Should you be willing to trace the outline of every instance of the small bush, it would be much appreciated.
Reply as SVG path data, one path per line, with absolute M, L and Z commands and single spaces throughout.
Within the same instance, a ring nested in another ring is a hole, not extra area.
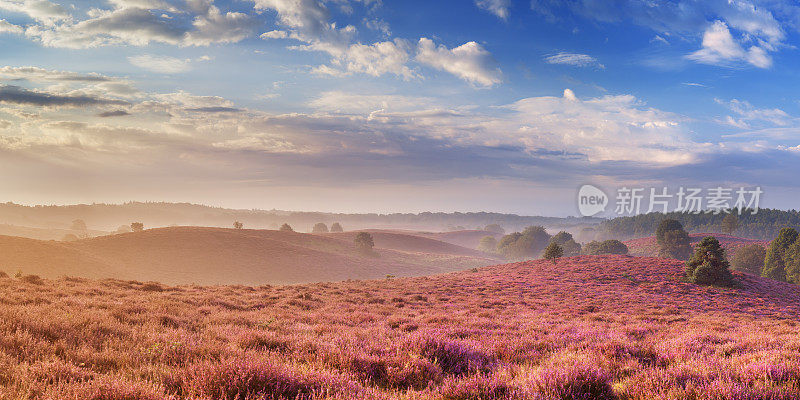
M 40 276 L 36 275 L 26 275 L 20 278 L 23 282 L 24 282 L 36 285 L 40 285 L 44 284 L 44 281 Z
M 235 221 L 233 224 L 234 229 L 243 229 L 243 223 L 239 221 Z
M 140 232 L 144 230 L 144 226 L 143 223 L 139 222 L 132 222 L 130 226 L 132 231 L 135 232 Z

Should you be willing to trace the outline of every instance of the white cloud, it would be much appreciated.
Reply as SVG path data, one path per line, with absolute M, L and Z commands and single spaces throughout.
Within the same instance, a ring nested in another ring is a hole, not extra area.
M 351 114 L 362 114 L 367 115 L 377 111 L 382 112 L 406 112 L 423 110 L 427 108 L 435 108 L 435 102 L 432 98 L 416 97 L 389 94 L 385 95 L 363 94 L 340 91 L 329 91 L 323 93 L 315 99 L 309 102 L 309 106 L 318 111 Z
M 797 122 L 795 118 L 793 118 L 783 110 L 776 108 L 770 109 L 766 108 L 760 109 L 755 107 L 750 103 L 746 101 L 735 99 L 726 102 L 720 99 L 715 99 L 715 102 L 724 106 L 738 116 L 736 118 L 730 115 L 721 122 L 742 129 L 750 129 L 755 124 L 784 127 Z
M 437 69 L 446 71 L 476 86 L 489 87 L 502 83 L 502 73 L 493 57 L 479 44 L 475 42 L 468 42 L 458 47 L 450 49 L 443 45 L 437 45 L 431 40 L 427 38 L 420 38 L 418 46 L 417 61 Z
M 406 65 L 410 59 L 411 46 L 406 40 L 396 39 L 394 41 L 378 42 L 371 45 L 357 44 L 350 45 L 341 55 L 334 57 L 332 63 L 342 69 L 346 73 L 361 73 L 377 77 L 387 74 L 393 74 L 411 80 L 419 75 Z
M 0 33 L 11 33 L 20 34 L 24 32 L 24 29 L 20 26 L 10 23 L 4 19 L 0 19 Z
M 0 0 L 0 9 L 4 9 L 9 11 L 23 13 L 45 25 L 49 26 L 61 21 L 70 20 L 70 15 L 64 8 L 57 4 L 44 0 Z
M 599 63 L 597 59 L 589 55 L 576 53 L 561 52 L 547 57 L 546 56 L 545 61 L 550 64 L 558 64 L 575 66 L 580 67 L 594 67 L 604 69 L 605 67 L 603 64 Z
M 278 30 L 274 30 L 272 31 L 266 32 L 260 35 L 261 40 L 262 39 L 284 39 L 289 37 L 289 35 L 286 31 Z
M 479 7 L 492 13 L 498 17 L 504 20 L 508 18 L 509 13 L 509 9 L 511 5 L 510 0 L 475 0 L 475 4 Z
M 144 55 L 132 56 L 128 57 L 129 62 L 134 65 L 143 69 L 159 73 L 170 74 L 175 74 L 189 71 L 191 68 L 190 64 L 191 60 L 185 59 L 180 59 L 168 56 L 163 56 L 143 54 Z
M 746 51 L 738 41 L 734 39 L 727 25 L 721 21 L 716 21 L 704 32 L 702 43 L 702 48 L 686 57 L 698 62 L 715 65 L 728 65 L 735 62 L 743 61 L 760 68 L 766 68 L 770 67 L 772 63 L 772 59 L 763 48 L 753 45 Z

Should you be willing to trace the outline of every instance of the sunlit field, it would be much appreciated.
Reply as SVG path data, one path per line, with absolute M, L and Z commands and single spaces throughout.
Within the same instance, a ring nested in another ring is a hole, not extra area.
M 130 281 L 77 279 L 39 280 L 30 276 L 0 279 L 0 392 L 4 399 L 40 398 L 51 399 L 558 399 L 794 399 L 800 397 L 800 343 L 796 322 L 800 312 L 800 287 L 735 272 L 734 288 L 705 287 L 683 282 L 683 263 L 673 260 L 619 256 L 581 256 L 558 260 L 517 263 L 428 277 L 286 286 L 175 287 Z

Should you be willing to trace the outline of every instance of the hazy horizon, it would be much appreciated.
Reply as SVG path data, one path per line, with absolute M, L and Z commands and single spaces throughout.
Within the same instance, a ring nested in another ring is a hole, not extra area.
M 796 73 L 800 6 L 780 1 L 572 2 L 481 0 L 461 3 L 375 0 L 117 1 L 0 0 L 0 175 L 0 196 L 24 204 L 119 202 L 138 200 L 203 203 L 222 207 L 350 212 L 492 211 L 531 215 L 577 215 L 575 193 L 582 184 L 594 184 L 611 193 L 621 187 L 762 187 L 762 207 L 792 209 L 800 189 L 794 174 L 800 163 L 800 114 Z

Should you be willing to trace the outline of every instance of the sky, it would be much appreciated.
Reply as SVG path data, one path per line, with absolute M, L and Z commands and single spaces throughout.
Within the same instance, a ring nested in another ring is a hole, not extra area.
M 793 209 L 800 191 L 800 52 L 800 5 L 791 1 L 476 0 L 472 1 L 290 0 L 221 1 L 118 0 L 96 1 L 0 0 L 0 199 L 31 205 L 132 201 L 184 201 L 225 207 L 350 212 L 492 211 L 534 215 L 577 215 L 576 192 L 582 184 L 592 184 L 612 193 L 620 187 L 762 187 L 762 207 Z

